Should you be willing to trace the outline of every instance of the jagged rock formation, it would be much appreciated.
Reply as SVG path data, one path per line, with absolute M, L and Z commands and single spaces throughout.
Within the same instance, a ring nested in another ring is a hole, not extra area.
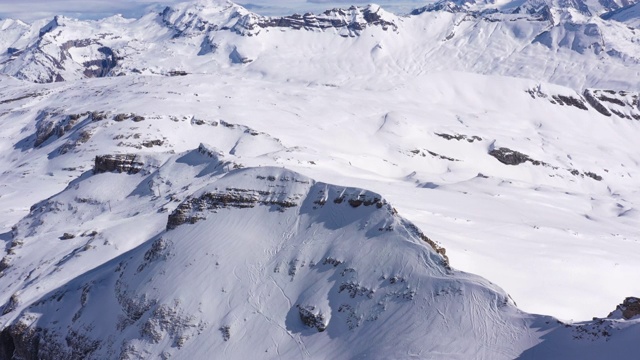
M 640 298 L 634 297 L 626 297 L 623 303 L 617 306 L 616 310 L 609 314 L 608 317 L 613 318 L 617 318 L 621 317 L 626 320 L 629 320 L 640 315 Z
M 95 157 L 93 172 L 95 174 L 107 172 L 117 172 L 122 173 L 135 174 L 141 171 L 144 164 L 137 159 L 139 159 L 138 155 L 132 154 L 117 154 L 115 155 L 104 155 Z
M 624 91 L 602 90 L 588 89 L 584 91 L 584 97 L 594 109 L 606 116 L 610 116 L 615 115 L 620 118 L 631 120 L 640 120 L 640 93 L 637 93 Z

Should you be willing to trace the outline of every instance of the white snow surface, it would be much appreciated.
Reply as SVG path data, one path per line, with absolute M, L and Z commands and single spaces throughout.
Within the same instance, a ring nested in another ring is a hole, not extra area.
M 322 358 L 563 359 L 633 358 L 640 350 L 637 340 L 639 317 L 606 316 L 626 297 L 638 295 L 639 254 L 640 96 L 637 87 L 637 34 L 622 23 L 566 11 L 560 25 L 501 12 L 478 17 L 465 12 L 432 11 L 401 18 L 374 6 L 329 12 L 316 19 L 346 19 L 359 27 L 294 29 L 256 26 L 263 18 L 236 5 L 208 0 L 185 4 L 135 20 L 116 17 L 90 23 L 61 17 L 37 25 L 4 20 L 1 46 L 16 47 L 0 78 L 0 238 L 5 244 L 0 276 L 1 325 L 30 341 L 38 334 L 39 358 Z M 97 155 L 135 154 L 136 171 L 93 173 Z M 118 59 L 116 67 L 94 79 L 85 70 L 99 71 L 111 53 Z M 521 164 L 509 166 L 494 157 L 517 151 Z M 0 338 L 0 359 L 6 355 L 6 330 Z M 374 12 L 382 19 L 379 25 L 367 23 Z M 594 47 L 590 38 L 606 39 Z M 618 53 L 607 53 L 613 42 Z
M 118 16 L 96 21 L 82 21 L 59 16 L 52 20 L 27 24 L 5 20 L 0 38 L 0 48 L 12 50 L 0 54 L 0 72 L 25 80 L 39 82 L 69 81 L 98 76 L 115 76 L 137 74 L 166 74 L 177 71 L 192 73 L 230 73 L 239 76 L 248 73 L 279 81 L 290 79 L 342 84 L 356 77 L 373 81 L 379 77 L 414 76 L 441 71 L 457 71 L 513 76 L 554 83 L 582 90 L 591 87 L 636 91 L 640 53 L 637 45 L 640 35 L 623 23 L 603 19 L 588 10 L 581 1 L 533 1 L 502 4 L 503 9 L 469 8 L 446 3 L 442 11 L 424 11 L 417 15 L 399 16 L 388 12 L 376 5 L 331 10 L 321 14 L 309 14 L 280 18 L 270 18 L 258 15 L 230 2 L 209 0 L 172 5 L 159 13 L 150 13 L 139 19 L 124 19 Z

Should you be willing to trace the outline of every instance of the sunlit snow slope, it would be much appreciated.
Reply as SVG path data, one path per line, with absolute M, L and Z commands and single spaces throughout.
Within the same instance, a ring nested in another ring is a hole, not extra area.
M 175 6 L 135 21 L 116 17 L 91 23 L 61 17 L 32 25 L 4 19 L 0 40 L 6 48 L 0 78 L 0 238 L 5 246 L 0 265 L 0 359 L 209 358 L 398 358 L 567 359 L 633 358 L 638 352 L 639 284 L 633 280 L 640 267 L 639 163 L 640 109 L 636 30 L 621 22 L 581 11 L 581 3 L 527 2 L 518 7 L 444 2 L 416 10 L 412 16 L 398 17 L 374 5 L 296 17 L 264 18 L 228 2 L 202 1 Z

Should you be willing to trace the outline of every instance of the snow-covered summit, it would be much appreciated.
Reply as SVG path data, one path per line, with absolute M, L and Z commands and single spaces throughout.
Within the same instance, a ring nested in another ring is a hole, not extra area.
M 639 325 L 637 319 L 615 317 L 570 325 L 549 317 L 521 313 L 504 290 L 479 277 L 450 269 L 441 249 L 375 192 L 317 182 L 299 173 L 276 167 L 233 169 L 224 166 L 224 154 L 203 144 L 198 149 L 171 156 L 159 167 L 132 174 L 93 171 L 72 182 L 63 192 L 33 206 L 30 214 L 14 228 L 10 254 L 2 260 L 3 282 L 10 284 L 11 294 L 5 294 L 0 354 L 8 358 L 58 358 L 79 359 L 172 357 L 201 358 L 223 353 L 229 358 L 247 358 L 257 353 L 286 358 L 400 358 L 408 353 L 443 354 L 447 357 L 484 357 L 494 359 L 530 358 L 559 351 L 566 356 L 601 355 L 623 356 L 633 350 L 625 340 Z M 55 251 L 45 251 L 44 242 L 60 242 Z M 131 247 L 115 255 L 112 246 Z M 63 230 L 67 231 L 55 240 L 50 234 Z M 41 258 L 37 265 L 29 261 Z
M 180 3 L 175 5 L 167 6 L 160 15 L 161 22 L 176 31 L 175 37 L 192 34 L 205 33 L 223 28 L 229 28 L 235 26 L 241 17 L 259 17 L 244 8 L 229 1 L 209 0 L 196 0 L 198 1 Z

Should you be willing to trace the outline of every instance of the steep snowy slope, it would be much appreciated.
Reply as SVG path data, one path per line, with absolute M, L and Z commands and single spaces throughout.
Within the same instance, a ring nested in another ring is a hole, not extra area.
M 511 359 L 521 355 L 526 358 L 558 353 L 557 345 L 564 356 L 604 355 L 623 357 L 639 349 L 631 337 L 640 324 L 621 316 L 584 324 L 565 325 L 552 318 L 524 314 L 516 310 L 508 295 L 482 278 L 451 270 L 437 245 L 404 219 L 380 195 L 363 190 L 326 185 L 282 168 L 263 167 L 226 171 L 224 160 L 212 148 L 202 145 L 196 150 L 174 156 L 154 171 L 128 175 L 107 173 L 88 175 L 73 182 L 65 191 L 33 207 L 30 215 L 14 229 L 13 262 L 2 281 L 21 283 L 22 288 L 11 295 L 2 312 L 6 326 L 0 339 L 1 358 L 47 359 L 162 358 L 254 357 L 313 358 L 387 358 L 416 357 Z M 138 237 L 149 237 L 141 245 L 86 273 L 86 269 L 106 259 L 111 246 L 123 245 Z M 62 223 L 83 225 L 58 239 L 52 238 Z M 60 242 L 56 252 L 43 253 L 44 242 Z M 36 268 L 25 259 L 50 258 Z M 166 221 L 160 224 L 154 208 L 159 207 Z M 188 194 L 181 203 L 172 200 Z
M 6 232 L 29 211 L 30 206 L 64 189 L 68 182 L 91 170 L 96 155 L 183 152 L 198 147 L 200 142 L 212 144 L 236 164 L 244 166 L 284 166 L 321 181 L 371 189 L 387 197 L 399 211 L 447 247 L 457 268 L 481 274 L 504 286 L 524 310 L 552 314 L 564 319 L 585 319 L 608 312 L 612 305 L 640 290 L 628 281 L 628 274 L 637 271 L 638 217 L 637 165 L 638 94 L 589 91 L 584 98 L 573 90 L 526 80 L 451 73 L 442 73 L 413 79 L 399 78 L 337 86 L 302 83 L 279 84 L 259 79 L 213 76 L 149 77 L 123 77 L 44 85 L 3 80 L 3 153 L 2 224 Z M 139 239 L 118 247 L 125 250 L 141 244 Z M 68 231 L 60 228 L 55 238 Z M 574 299 L 584 298 L 577 307 Z

